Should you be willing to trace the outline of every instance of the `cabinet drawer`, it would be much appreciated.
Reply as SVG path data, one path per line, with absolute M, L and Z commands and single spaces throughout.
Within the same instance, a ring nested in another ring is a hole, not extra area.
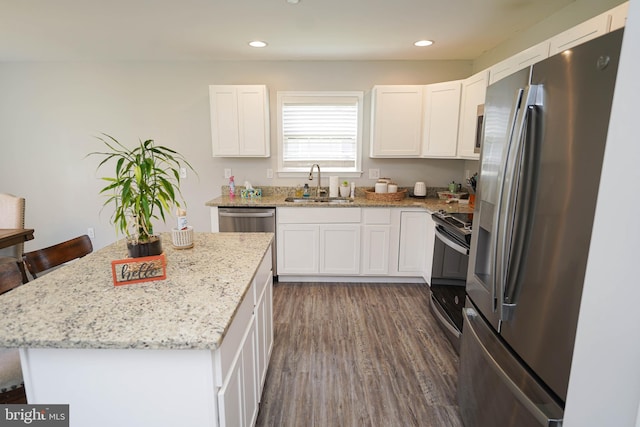
M 272 276 L 272 268 L 271 263 L 272 257 L 271 252 L 271 248 L 269 248 L 262 261 L 256 273 L 254 283 L 254 305 L 256 305 L 258 301 L 259 297 L 263 292 L 265 285 L 268 281 L 268 278 Z
M 342 223 L 360 223 L 361 219 L 361 208 L 340 208 L 324 207 L 312 208 L 301 207 L 299 208 L 277 208 L 277 213 L 276 215 L 278 224 L 319 224 Z
M 368 225 L 373 224 L 391 224 L 391 210 L 384 208 L 366 208 L 362 210 L 363 219 L 363 223 Z
M 234 359 L 241 348 L 242 339 L 244 338 L 247 327 L 253 322 L 254 302 L 255 289 L 256 285 L 254 280 L 233 318 L 232 322 L 225 334 L 223 342 L 219 349 L 215 354 L 215 370 L 216 386 L 222 386 L 224 381 L 229 373 Z

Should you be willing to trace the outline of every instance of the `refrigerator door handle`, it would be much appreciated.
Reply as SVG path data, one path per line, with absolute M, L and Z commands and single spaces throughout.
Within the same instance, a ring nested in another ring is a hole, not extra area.
M 513 260 L 511 256 L 513 247 L 514 231 L 518 232 L 518 228 L 514 227 L 517 223 L 517 211 L 523 212 L 522 205 L 519 201 L 520 188 L 523 183 L 522 177 L 525 148 L 524 143 L 527 138 L 527 121 L 531 107 L 536 105 L 538 86 L 530 85 L 523 91 L 521 106 L 516 125 L 516 132 L 512 137 L 509 144 L 506 164 L 504 172 L 505 176 L 503 192 L 501 199 L 500 211 L 505 213 L 498 224 L 498 244 L 496 262 L 496 275 L 498 282 L 498 292 L 499 297 L 498 310 L 500 320 L 505 321 L 511 319 L 515 306 L 515 302 L 512 298 L 518 290 L 516 286 L 509 287 L 510 268 Z
M 527 113 L 528 118 L 527 131 L 524 137 L 520 176 L 520 183 L 517 191 L 525 197 L 519 197 L 514 218 L 514 229 L 518 230 L 513 234 L 511 248 L 502 309 L 504 320 L 510 318 L 517 304 L 518 292 L 522 282 L 522 266 L 526 257 L 526 253 L 531 230 L 535 198 L 533 196 L 536 191 L 536 178 L 538 167 L 538 160 L 539 154 L 537 149 L 540 145 L 537 140 L 536 125 L 538 121 L 538 106 L 527 106 Z
M 503 254 L 501 249 L 504 245 L 504 240 L 501 223 L 503 221 L 500 208 L 505 190 L 506 180 L 508 176 L 509 163 L 514 132 L 517 126 L 520 106 L 525 89 L 520 87 L 515 97 L 510 114 L 510 120 L 508 136 L 505 153 L 505 161 L 504 166 L 500 175 L 500 186 L 497 195 L 496 206 L 498 207 L 495 211 L 493 222 L 495 228 L 491 234 L 492 240 L 490 245 L 493 275 L 491 273 L 491 296 L 494 303 L 493 310 L 501 309 L 501 304 L 494 304 L 500 299 L 499 295 L 504 294 L 501 290 L 503 279 L 501 274 Z

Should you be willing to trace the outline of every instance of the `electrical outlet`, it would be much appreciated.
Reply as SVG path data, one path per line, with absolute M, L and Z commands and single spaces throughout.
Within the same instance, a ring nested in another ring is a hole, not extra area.
M 380 170 L 378 169 L 369 169 L 369 179 L 379 179 L 380 177 Z
M 93 227 L 89 227 L 87 230 L 87 235 L 91 238 L 95 238 L 95 232 Z
M 187 178 L 187 169 L 183 167 L 181 167 L 180 170 L 180 177 L 183 178 Z
M 267 178 L 269 179 L 273 179 L 273 169 L 269 168 L 267 170 Z
M 224 171 L 224 178 L 229 179 L 232 175 L 232 170 L 229 168 L 225 168 Z

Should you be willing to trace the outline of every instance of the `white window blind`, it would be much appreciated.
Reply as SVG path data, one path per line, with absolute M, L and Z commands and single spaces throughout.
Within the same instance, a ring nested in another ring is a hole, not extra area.
M 343 94 L 334 92 L 328 93 L 281 93 L 278 96 L 280 123 L 279 139 L 281 143 L 280 167 L 282 171 L 307 171 L 312 164 L 319 163 L 323 171 L 357 172 L 360 167 L 361 111 L 362 98 L 361 93 L 348 92 Z

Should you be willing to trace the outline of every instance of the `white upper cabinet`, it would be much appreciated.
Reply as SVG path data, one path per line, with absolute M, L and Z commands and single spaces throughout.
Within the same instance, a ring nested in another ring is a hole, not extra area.
M 269 107 L 267 87 L 263 85 L 211 85 L 209 88 L 213 157 L 270 157 Z
M 626 21 L 628 12 L 629 2 L 626 2 L 608 11 L 610 18 L 610 22 L 609 31 L 613 31 L 626 26 Z
M 609 29 L 609 13 L 604 13 L 571 28 L 555 36 L 550 39 L 550 47 L 549 56 L 551 56 L 605 34 Z
M 458 125 L 460 110 L 461 86 L 461 80 L 427 85 L 425 88 L 423 138 L 422 157 L 437 158 L 455 158 L 457 153 L 458 131 Z
M 421 151 L 422 137 L 423 86 L 415 85 L 393 85 L 389 86 L 374 86 L 372 93 L 372 108 L 370 157 L 419 157 Z
M 549 48 L 550 42 L 547 40 L 523 51 L 491 67 L 489 71 L 489 84 L 492 84 L 507 76 L 547 58 L 549 55 Z
M 479 160 L 479 153 L 474 152 L 478 119 L 478 107 L 484 104 L 489 77 L 489 70 L 484 70 L 464 80 L 462 84 L 461 102 L 458 135 L 458 158 L 468 159 Z

